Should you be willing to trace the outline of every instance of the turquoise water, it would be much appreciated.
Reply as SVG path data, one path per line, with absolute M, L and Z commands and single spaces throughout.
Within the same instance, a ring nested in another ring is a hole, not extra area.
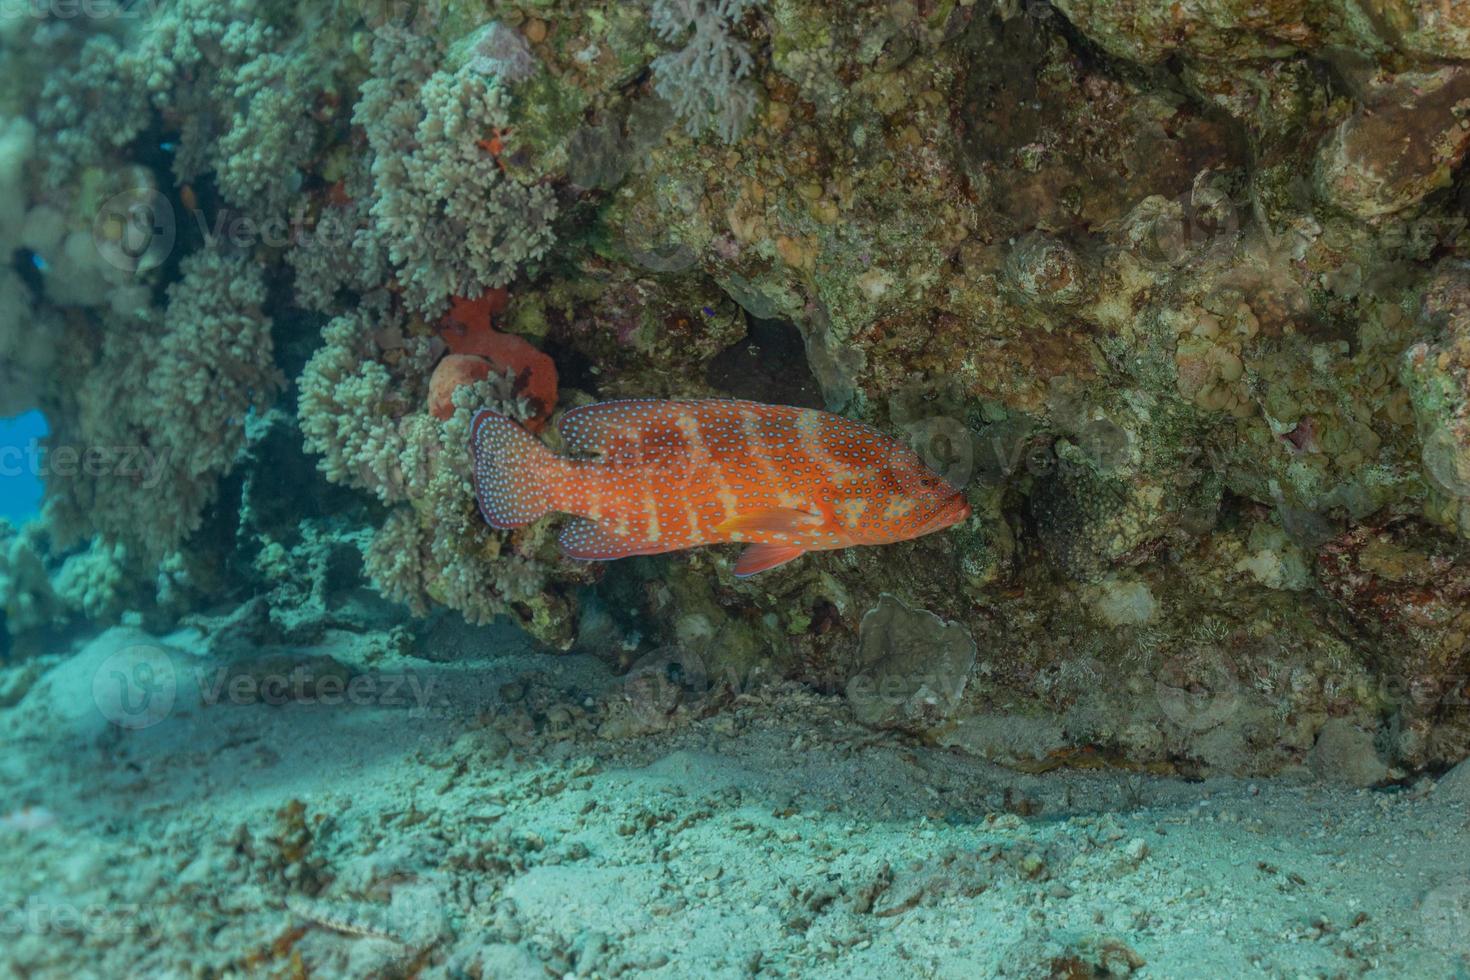
M 35 458 L 34 449 L 48 432 L 44 417 L 39 411 L 31 411 L 16 417 L 0 419 L 0 517 L 19 525 L 39 514 L 43 491 L 40 476 L 30 461 Z

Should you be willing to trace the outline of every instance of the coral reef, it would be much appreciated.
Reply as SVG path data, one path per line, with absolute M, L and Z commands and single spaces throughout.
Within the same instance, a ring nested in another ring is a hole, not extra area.
M 383 593 L 423 615 L 432 601 L 460 611 L 472 622 L 485 623 L 498 614 L 511 614 L 541 640 L 561 647 L 570 643 L 575 619 L 572 585 L 588 580 L 587 570 L 562 563 L 547 527 L 511 534 L 493 531 L 479 518 L 469 484 L 468 421 L 474 410 L 488 405 L 513 418 L 531 419 L 536 409 L 514 393 L 514 379 L 494 374 L 449 390 L 444 419 L 427 410 L 436 345 L 432 337 L 404 335 L 404 324 L 369 306 L 362 313 L 335 318 L 324 330 L 324 343 L 307 365 L 300 382 L 300 424 L 309 451 L 321 454 L 320 467 L 329 480 L 373 493 L 383 504 L 398 505 L 364 549 L 365 571 Z
M 541 256 L 550 245 L 555 202 L 549 188 L 504 174 L 499 157 L 511 151 L 499 145 L 499 132 L 510 127 L 507 86 L 510 80 L 495 72 L 505 61 L 472 57 L 456 71 L 434 70 L 446 52 L 436 41 L 387 28 L 376 35 L 372 56 L 372 77 L 364 86 L 352 120 L 365 131 L 372 153 L 371 246 L 381 249 L 393 266 L 410 307 L 432 315 L 440 312 L 452 296 L 472 297 L 510 281 L 525 261 Z M 493 23 L 483 29 L 499 35 L 504 29 Z M 361 237 L 354 247 L 368 247 Z
M 204 508 L 215 498 L 218 479 L 231 468 L 244 441 L 246 415 L 264 408 L 284 381 L 274 363 L 270 324 L 261 310 L 266 294 L 262 270 L 249 256 L 199 252 L 181 263 L 181 280 L 169 287 L 167 305 L 160 315 L 139 316 L 107 327 L 94 361 L 51 413 L 52 468 L 47 477 L 49 519 L 63 543 L 93 534 L 130 545 L 149 558 L 161 559 L 201 526 Z
M 1059 0 L 1055 2 L 719 0 L 293 8 L 252 0 L 177 0 L 122 24 L 25 22 L 4 34 L 14 68 L 0 108 L 0 236 L 15 261 L 0 276 L 0 410 L 44 409 L 53 426 L 45 528 L 9 534 L 3 599 L 10 633 L 43 630 L 71 617 L 178 616 L 207 593 L 247 602 L 227 629 L 303 638 L 373 615 L 363 584 L 423 617 L 445 606 L 474 624 L 505 616 L 557 649 L 578 644 L 620 664 L 688 662 L 739 685 L 774 676 L 834 694 L 877 672 L 898 694 L 865 719 L 1029 769 L 1088 759 L 1190 773 L 1308 771 L 1354 783 L 1394 780 L 1465 755 L 1466 567 L 1470 560 L 1470 22 L 1461 4 Z M 466 420 L 487 405 L 550 433 L 557 411 L 598 398 L 725 395 L 825 407 L 900 435 L 965 492 L 976 516 L 948 533 L 885 548 L 834 553 L 738 582 L 724 549 L 585 566 L 559 556 L 552 520 L 507 535 L 480 521 L 466 481 Z M 271 501 L 270 472 L 285 469 L 301 496 Z M 129 471 L 97 449 L 133 452 Z
M 1410 729 L 1391 761 L 1417 767 L 1455 754 L 1421 749 L 1425 725 L 1457 745 L 1455 711 L 1424 714 L 1382 692 L 1398 677 L 1370 635 L 1340 629 L 1346 597 L 1316 558 L 1346 528 L 1413 514 L 1458 526 L 1463 403 L 1452 262 L 1429 284 L 1425 259 L 1464 248 L 1458 170 L 1464 154 L 1461 67 L 1436 63 L 1450 37 L 1424 29 L 1450 15 L 1427 3 L 1389 23 L 1350 22 L 1330 5 L 1301 4 L 1289 11 L 1195 5 L 1081 4 L 1031 5 L 1023 12 L 961 5 L 858 7 L 840 22 L 808 4 L 773 4 L 765 107 L 746 140 L 725 151 L 718 168 L 700 165 L 698 143 L 666 138 L 607 217 L 624 232 L 622 258 L 668 257 L 663 275 L 706 273 L 753 316 L 794 322 L 827 405 L 902 427 L 971 483 L 975 511 L 1004 530 L 956 531 L 953 550 L 896 588 L 860 554 L 827 558 L 840 597 L 808 574 L 778 573 L 755 588 L 671 585 L 676 597 L 652 608 L 700 612 L 715 643 L 695 647 L 710 665 L 749 660 L 730 632 L 753 632 L 777 670 L 822 687 L 853 677 L 858 620 L 886 590 L 969 627 L 983 650 L 970 686 L 934 736 L 1013 763 L 1061 758 L 1082 744 L 1138 762 L 1265 771 L 1304 761 L 1328 717 L 1346 717 L 1362 731 Z M 1371 56 L 1397 47 L 1408 63 L 1321 65 L 1315 52 L 1345 43 Z M 1124 60 L 1155 65 L 1178 53 L 1177 96 L 1143 80 Z M 751 602 L 780 626 L 752 628 L 722 609 Z M 1425 671 L 1447 681 L 1464 667 L 1450 656 Z M 1414 545 L 1454 565 L 1458 545 Z M 1075 42 L 1074 28 L 1115 57 L 1099 59 Z M 659 637 L 680 642 L 683 620 L 664 624 Z M 904 564 L 902 547 L 888 549 L 885 564 Z M 995 703 L 1029 706 L 996 718 Z

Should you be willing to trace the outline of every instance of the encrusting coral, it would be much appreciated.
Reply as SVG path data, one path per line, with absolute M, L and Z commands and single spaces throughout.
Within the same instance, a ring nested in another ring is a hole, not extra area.
M 517 335 L 504 333 L 494 328 L 492 317 L 503 313 L 508 300 L 504 289 L 486 291 L 476 302 L 456 298 L 439 331 L 440 336 L 451 353 L 441 361 L 431 381 L 430 408 L 442 420 L 452 413 L 452 389 L 462 383 L 482 380 L 492 372 L 511 378 L 513 395 L 526 401 L 528 413 L 523 420 L 528 429 L 539 432 L 557 405 L 558 379 L 556 368 L 551 358 Z

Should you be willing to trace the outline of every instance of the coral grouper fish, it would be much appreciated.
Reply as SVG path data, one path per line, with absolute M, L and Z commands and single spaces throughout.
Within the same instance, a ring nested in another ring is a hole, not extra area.
M 966 519 L 972 511 L 958 491 L 924 465 L 915 453 L 869 426 L 821 411 L 732 400 L 671 401 L 631 400 L 588 405 L 567 412 L 558 426 L 569 456 L 559 457 L 513 420 L 487 409 L 476 414 L 471 431 L 474 488 L 482 515 L 496 529 L 524 526 L 553 510 L 577 516 L 559 537 L 565 554 L 594 561 L 666 552 L 719 542 L 747 542 L 734 570 L 740 577 L 778 566 L 810 551 L 889 543 L 927 534 Z

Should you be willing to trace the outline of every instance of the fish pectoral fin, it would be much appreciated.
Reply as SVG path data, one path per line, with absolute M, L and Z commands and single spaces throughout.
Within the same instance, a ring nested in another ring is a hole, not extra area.
M 561 532 L 558 541 L 563 553 L 569 557 L 583 560 L 596 561 L 610 560 L 635 555 L 655 553 L 662 549 L 645 540 L 616 534 L 594 521 L 579 517 L 571 521 Z
M 790 533 L 809 532 L 823 523 L 822 515 L 802 510 L 787 508 L 770 508 L 733 516 L 716 527 L 716 532 L 723 535 L 735 533 Z
M 734 568 L 734 574 L 738 577 L 746 577 L 786 563 L 804 554 L 806 549 L 802 546 L 789 544 L 765 544 L 759 543 L 748 546 L 741 554 Z

